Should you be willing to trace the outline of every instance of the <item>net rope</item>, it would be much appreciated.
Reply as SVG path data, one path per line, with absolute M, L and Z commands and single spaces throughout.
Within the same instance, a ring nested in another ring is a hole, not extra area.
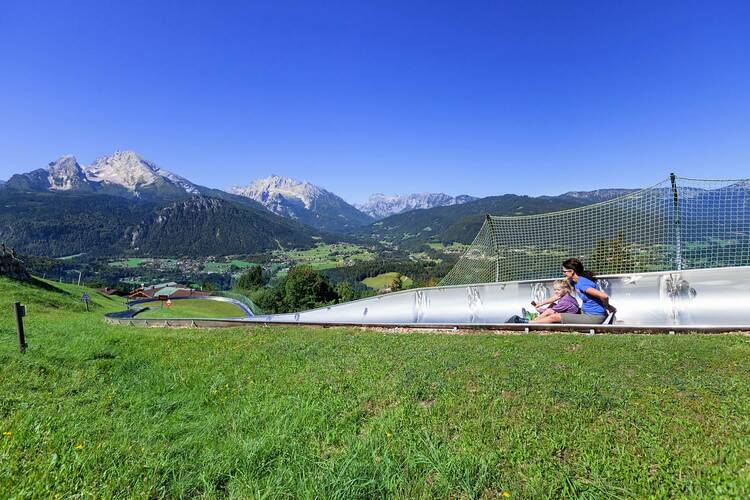
M 440 286 L 559 277 L 562 261 L 570 257 L 580 258 L 587 268 L 598 274 L 612 274 L 750 265 L 750 180 L 705 180 L 674 177 L 647 188 L 606 201 L 569 210 L 528 216 L 488 216 L 470 247 L 441 282 Z

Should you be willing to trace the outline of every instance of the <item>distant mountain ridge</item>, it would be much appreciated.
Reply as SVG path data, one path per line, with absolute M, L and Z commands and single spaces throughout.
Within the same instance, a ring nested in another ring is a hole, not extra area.
M 119 151 L 111 155 L 98 158 L 89 167 L 82 167 L 72 155 L 66 155 L 42 168 L 12 176 L 0 189 L 0 199 L 5 210 L 0 211 L 0 239 L 26 253 L 48 256 L 70 255 L 83 252 L 97 254 L 159 254 L 173 256 L 197 256 L 260 252 L 278 248 L 309 248 L 314 244 L 313 237 L 322 238 L 315 229 L 276 215 L 252 199 L 197 185 L 144 159 L 133 151 Z
M 246 186 L 235 186 L 230 189 L 231 193 L 252 199 L 263 205 L 269 210 L 277 214 L 323 230 L 340 232 L 350 230 L 372 222 L 372 218 L 348 203 L 338 196 L 324 189 L 310 183 L 276 175 L 272 175 L 266 178 L 256 179 Z
M 200 194 L 199 187 L 186 179 L 162 168 L 152 162 L 146 160 L 133 151 L 118 151 L 111 155 L 97 158 L 92 165 L 85 169 L 86 177 L 90 182 L 113 186 L 118 186 L 138 195 L 147 187 L 163 188 L 167 186 L 171 189 L 190 194 Z
M 547 196 L 533 197 L 509 194 L 498 196 L 492 196 L 457 205 L 440 206 L 428 209 L 408 211 L 385 218 L 367 226 L 358 229 L 355 234 L 372 239 L 415 248 L 429 241 L 470 243 L 480 229 L 486 214 L 501 215 L 527 215 L 550 212 L 583 206 L 588 203 L 573 197 L 561 196 Z
M 359 205 L 355 205 L 358 209 L 376 219 L 382 219 L 389 216 L 417 209 L 427 209 L 442 206 L 456 205 L 476 200 L 477 198 L 467 195 L 452 196 L 442 193 L 416 193 L 400 195 L 388 195 L 381 193 L 377 193 L 370 196 L 368 200 L 364 203 Z
M 238 253 L 264 251 L 274 247 L 309 246 L 315 237 L 333 241 L 344 241 L 358 238 L 416 248 L 428 242 L 471 242 L 481 226 L 485 214 L 504 215 L 526 215 L 551 212 L 602 202 L 637 191 L 633 189 L 609 188 L 590 191 L 572 191 L 555 196 L 533 197 L 509 194 L 478 199 L 469 195 L 452 196 L 442 193 L 395 195 L 376 194 L 357 208 L 331 192 L 310 183 L 276 175 L 254 180 L 246 186 L 233 188 L 228 192 L 198 185 L 155 164 L 132 151 L 118 151 L 111 155 L 99 157 L 90 166 L 81 166 L 73 155 L 63 156 L 42 168 L 13 176 L 0 186 L 0 200 L 5 210 L 0 211 L 0 237 L 25 252 L 43 255 L 67 255 L 98 248 L 103 252 L 156 254 L 163 251 L 167 255 L 224 253 L 230 249 Z M 727 209 L 722 191 L 711 192 L 683 190 L 683 197 L 695 196 L 713 203 L 704 213 Z M 744 185 L 733 185 L 730 189 L 748 189 Z
M 558 196 L 577 199 L 589 203 L 594 203 L 606 201 L 638 191 L 640 189 L 612 188 L 607 188 L 603 189 L 599 189 L 590 191 L 570 191 Z
M 5 184 L 4 188 L 22 191 L 62 191 L 93 192 L 138 198 L 154 198 L 177 197 L 201 193 L 201 187 L 146 160 L 133 151 L 118 151 L 111 155 L 98 158 L 90 166 L 82 167 L 72 155 L 63 156 L 46 167 L 20 174 L 13 175 Z

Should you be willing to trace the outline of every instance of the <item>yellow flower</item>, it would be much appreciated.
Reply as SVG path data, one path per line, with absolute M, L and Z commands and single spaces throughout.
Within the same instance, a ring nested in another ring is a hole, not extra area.
M 503 497 L 509 497 L 510 495 L 511 494 L 507 491 L 503 491 L 502 494 Z
M 77 444 L 76 446 L 75 444 L 75 449 L 78 450 L 79 450 L 83 449 L 83 445 L 81 444 Z
M 7 432 L 3 432 L 3 435 L 7 437 L 8 437 L 12 436 L 13 433 L 9 431 L 5 431 Z
M 386 432 L 387 439 L 388 438 L 392 438 L 393 434 L 390 432 Z

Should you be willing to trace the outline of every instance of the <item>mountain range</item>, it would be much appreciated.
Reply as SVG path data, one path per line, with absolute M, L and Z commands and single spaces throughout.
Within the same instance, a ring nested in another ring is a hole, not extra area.
M 606 200 L 633 190 L 608 189 L 586 192 L 572 192 L 557 196 L 528 197 L 510 194 L 479 199 L 466 195 L 453 197 L 442 193 L 395 195 L 375 194 L 363 205 L 353 206 L 335 194 L 309 183 L 275 175 L 253 181 L 243 187 L 233 187 L 228 192 L 198 185 L 149 161 L 132 151 L 119 151 L 111 155 L 98 158 L 89 166 L 81 166 L 74 156 L 64 156 L 42 168 L 13 176 L 0 186 L 0 240 L 27 253 L 52 256 L 86 253 L 176 256 L 196 256 L 263 252 L 274 248 L 309 248 L 319 241 L 359 241 L 377 244 L 384 242 L 404 247 L 417 247 L 429 241 L 470 242 L 481 225 L 484 214 L 506 215 L 529 214 L 566 209 Z
M 310 248 L 317 240 L 331 241 L 331 237 L 324 232 L 269 212 L 263 205 L 249 198 L 198 185 L 166 170 L 130 151 L 124 151 L 96 159 L 90 166 L 82 167 L 73 156 L 64 156 L 44 168 L 12 176 L 0 189 L 0 241 L 27 253 L 48 256 L 61 256 L 80 253 L 113 255 L 132 254 L 176 256 L 201 256 L 234 253 L 253 253 L 282 248 Z
M 46 167 L 15 175 L 0 185 L 15 191 L 28 192 L 82 192 L 102 194 L 154 201 L 174 200 L 193 195 L 211 196 L 238 202 L 257 208 L 264 208 L 283 217 L 296 220 L 319 230 L 338 232 L 347 231 L 393 214 L 415 209 L 429 208 L 466 202 L 475 199 L 469 196 L 452 197 L 442 193 L 429 193 L 387 196 L 382 194 L 373 195 L 362 207 L 355 207 L 336 195 L 311 183 L 275 175 L 255 180 L 243 187 L 233 187 L 227 192 L 198 185 L 153 163 L 132 151 L 118 151 L 113 154 L 97 158 L 91 165 L 82 167 L 73 155 L 63 156 Z
M 343 232 L 372 222 L 373 218 L 362 212 L 336 195 L 322 188 L 313 185 L 308 182 L 302 182 L 290 178 L 273 175 L 266 178 L 258 179 L 243 187 L 231 187 L 230 192 L 256 201 L 272 212 L 284 217 L 296 220 L 310 226 L 326 231 Z
M 111 155 L 98 158 L 93 164 L 85 168 L 81 167 L 73 155 L 64 156 L 42 168 L 25 173 L 13 175 L 6 183 L 6 188 L 22 191 L 57 191 L 94 192 L 139 198 L 167 197 L 201 193 L 198 187 L 187 180 L 163 169 L 130 151 L 119 151 Z
M 378 220 L 394 215 L 418 209 L 426 209 L 443 206 L 447 206 L 461 204 L 476 200 L 477 198 L 467 195 L 460 195 L 455 197 L 442 193 L 428 193 L 397 195 L 388 195 L 381 193 L 377 193 L 370 196 L 368 200 L 364 203 L 359 205 L 355 205 L 359 210 Z

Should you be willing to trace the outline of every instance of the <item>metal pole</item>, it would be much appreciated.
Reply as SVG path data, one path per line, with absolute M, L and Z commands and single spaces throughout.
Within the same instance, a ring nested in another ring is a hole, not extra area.
M 486 222 L 489 226 L 490 233 L 492 238 L 493 246 L 495 252 L 496 270 L 495 282 L 500 282 L 500 260 L 499 251 L 495 235 L 493 224 L 490 215 L 486 213 Z
M 23 317 L 25 314 L 25 307 L 18 302 L 15 302 L 13 305 L 17 334 L 19 349 L 21 353 L 25 353 L 27 345 L 25 339 L 25 335 L 23 321 Z
M 676 270 L 682 270 L 682 262 L 681 219 L 680 215 L 678 191 L 676 181 L 676 175 L 671 172 L 670 177 L 673 195 L 673 200 L 676 240 L 676 251 L 675 260 Z

